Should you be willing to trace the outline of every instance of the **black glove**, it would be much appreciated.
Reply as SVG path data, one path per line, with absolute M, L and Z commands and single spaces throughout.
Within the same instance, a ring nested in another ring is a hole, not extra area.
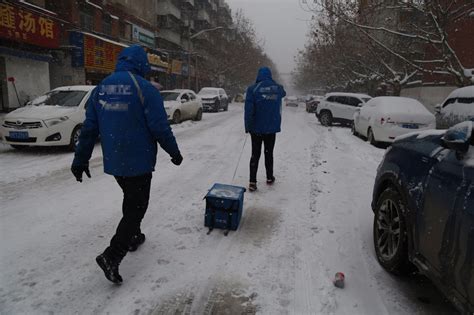
M 91 178 L 91 174 L 90 174 L 88 162 L 87 164 L 79 165 L 72 165 L 71 167 L 71 171 L 75 177 L 78 182 L 82 182 L 82 174 L 84 173 L 90 178 Z
M 171 162 L 176 165 L 178 166 L 182 163 L 183 159 L 182 155 L 179 152 L 177 156 L 172 157 Z

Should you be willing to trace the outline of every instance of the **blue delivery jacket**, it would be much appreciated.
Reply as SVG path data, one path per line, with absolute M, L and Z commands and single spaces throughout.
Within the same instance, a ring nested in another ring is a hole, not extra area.
M 76 149 L 73 165 L 82 165 L 87 164 L 91 156 L 97 138 L 100 134 L 102 147 L 105 173 L 116 176 L 132 177 L 152 172 L 155 168 L 157 151 L 157 142 L 172 157 L 177 156 L 179 151 L 176 141 L 169 124 L 160 92 L 142 77 L 151 70 L 146 53 L 138 44 L 124 49 L 120 54 L 116 67 L 115 72 L 103 80 L 92 92 L 87 105 L 86 118 L 82 127 L 78 145 Z
M 245 128 L 246 132 L 260 134 L 273 134 L 281 131 L 281 110 L 282 98 L 286 96 L 286 93 L 283 87 L 275 82 L 272 78 L 271 70 L 265 66 L 259 69 L 256 83 L 248 87 L 246 94 L 245 107 Z

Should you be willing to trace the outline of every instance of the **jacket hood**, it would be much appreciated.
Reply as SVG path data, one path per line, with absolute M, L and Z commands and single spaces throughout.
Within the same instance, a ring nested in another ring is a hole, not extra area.
M 143 77 L 152 70 L 149 64 L 147 54 L 141 46 L 137 45 L 134 45 L 123 49 L 119 55 L 115 70 L 116 71 L 130 71 Z
M 259 69 L 256 82 L 258 83 L 259 82 L 267 80 L 271 80 L 272 79 L 272 75 L 271 70 L 267 67 L 263 67 Z

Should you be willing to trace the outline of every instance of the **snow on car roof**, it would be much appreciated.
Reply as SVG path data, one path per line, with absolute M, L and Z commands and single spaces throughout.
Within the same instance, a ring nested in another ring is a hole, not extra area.
M 415 99 L 405 97 L 387 96 L 382 96 L 380 97 L 376 97 L 371 99 L 367 104 L 376 104 L 376 106 L 385 112 L 395 113 L 414 114 L 424 114 L 429 113 L 425 106 Z
M 452 91 L 448 97 L 448 99 L 451 98 L 470 98 L 474 97 L 474 86 L 467 86 L 465 87 L 459 88 Z
M 361 98 L 372 98 L 372 97 L 366 94 L 359 93 L 355 93 L 339 92 L 330 92 L 332 93 L 328 93 L 325 95 L 326 97 L 331 96 L 347 96 Z
M 64 86 L 53 89 L 53 91 L 88 91 L 92 90 L 97 86 L 89 85 L 75 85 L 71 86 Z
M 189 89 L 173 89 L 175 90 L 171 90 L 161 91 L 164 92 L 172 92 L 187 93 L 191 92 L 193 93 L 195 92 Z

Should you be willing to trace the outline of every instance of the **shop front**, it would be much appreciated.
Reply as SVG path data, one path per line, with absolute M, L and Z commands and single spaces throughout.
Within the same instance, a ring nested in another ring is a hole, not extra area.
M 50 88 L 50 82 L 49 63 L 52 59 L 51 50 L 59 48 L 60 35 L 58 22 L 48 16 L 27 10 L 24 8 L 7 3 L 0 3 L 0 111 L 10 111 L 23 105 L 34 98 L 47 92 Z
M 163 89 L 170 89 L 170 84 L 169 75 L 168 75 L 170 67 L 170 63 L 167 61 L 168 59 L 167 55 L 159 52 L 149 52 L 148 55 L 148 60 L 151 67 L 150 80 L 159 83 Z

